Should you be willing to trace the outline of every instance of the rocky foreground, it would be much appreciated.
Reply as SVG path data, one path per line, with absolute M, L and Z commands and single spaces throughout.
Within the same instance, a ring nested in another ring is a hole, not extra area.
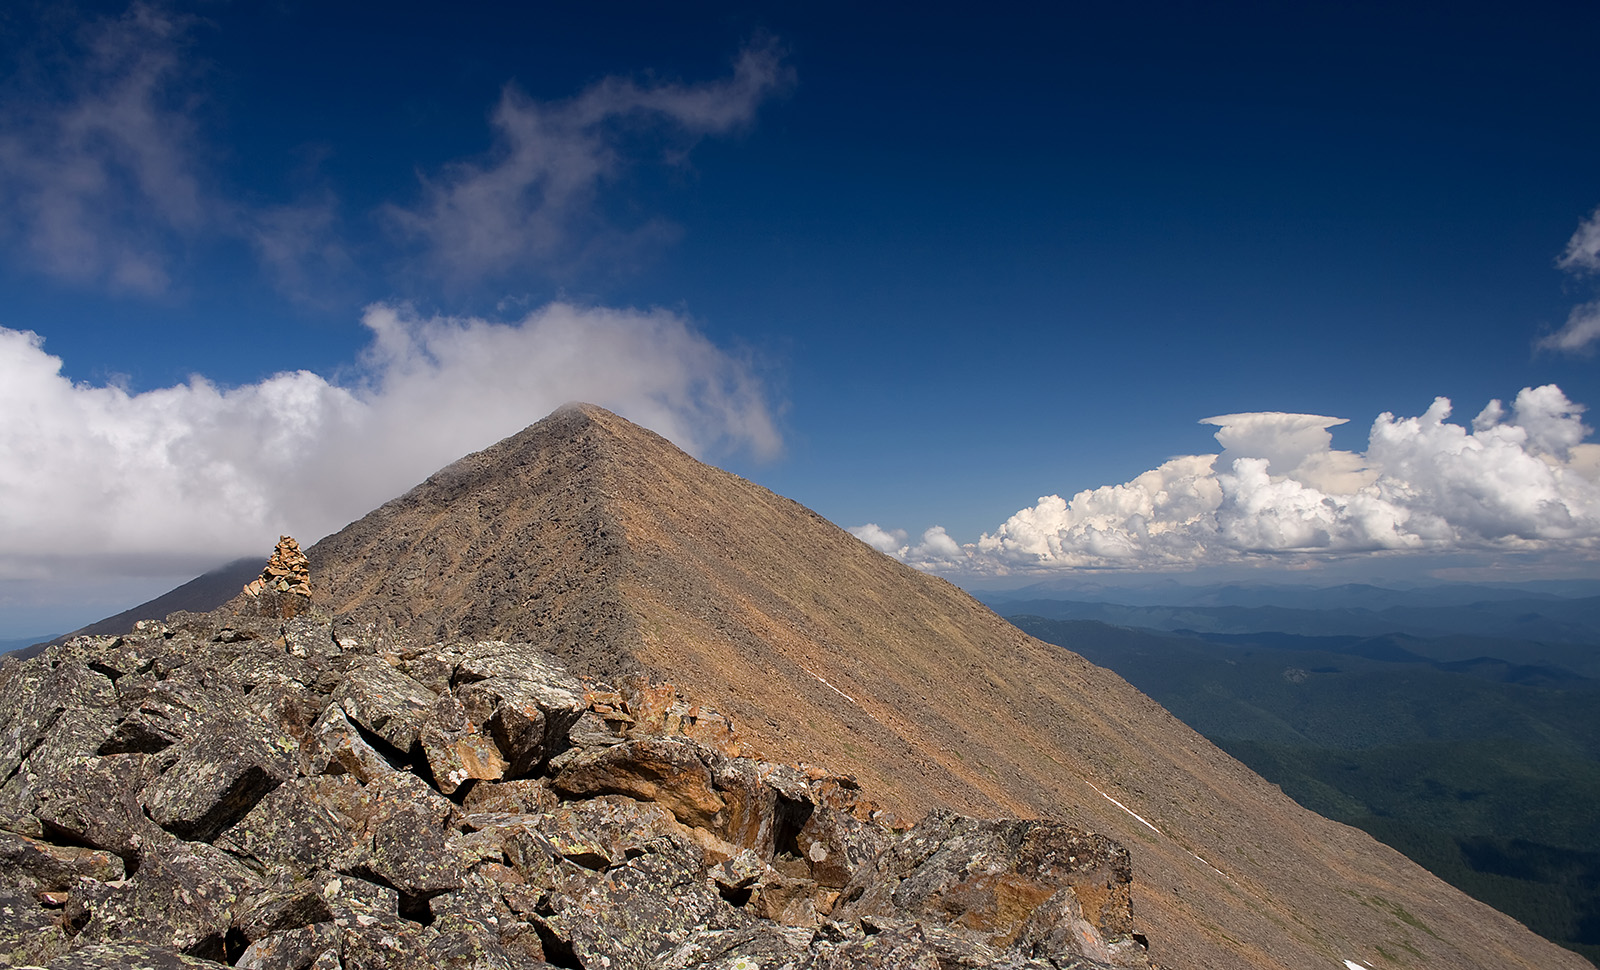
M 722 716 L 687 704 L 670 686 L 581 682 L 532 646 L 499 642 L 423 644 L 314 613 L 282 617 L 177 614 L 122 637 L 84 637 L 0 667 L 0 965 L 56 968 L 237 966 L 256 970 L 466 968 L 1090 968 L 1150 967 L 1130 916 L 1130 856 L 1117 842 L 1049 821 L 984 821 L 938 810 L 905 831 L 865 798 L 852 779 L 811 767 L 759 761 Z

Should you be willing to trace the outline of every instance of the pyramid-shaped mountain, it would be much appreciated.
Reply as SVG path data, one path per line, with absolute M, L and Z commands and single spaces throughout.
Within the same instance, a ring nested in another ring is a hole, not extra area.
M 686 695 L 731 716 L 769 759 L 810 762 L 855 773 L 872 796 L 910 819 L 941 805 L 976 814 L 1058 818 L 1118 839 L 1134 854 L 1135 916 L 1158 964 L 1176 968 L 1584 968 L 1589 964 L 1463 894 L 1363 833 L 1307 812 L 1112 673 L 1021 633 L 953 585 L 885 557 L 809 510 L 736 476 L 698 462 L 658 436 L 599 408 L 574 404 L 492 447 L 464 458 L 309 550 L 317 603 L 361 621 L 392 624 L 424 637 L 527 640 L 550 650 L 579 672 L 610 680 L 635 671 L 677 685 Z

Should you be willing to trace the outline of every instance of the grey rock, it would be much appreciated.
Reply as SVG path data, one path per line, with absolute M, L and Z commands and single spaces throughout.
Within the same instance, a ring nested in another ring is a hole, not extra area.
M 331 807 L 354 796 L 359 783 L 350 775 L 322 775 L 312 778 L 296 778 L 278 787 L 264 797 L 236 824 L 216 840 L 215 845 L 234 855 L 251 860 L 263 868 L 284 867 L 294 874 L 303 876 L 353 848 L 360 833 L 352 830 L 351 822 Z M 342 798 L 339 789 L 351 790 Z
M 612 747 L 588 751 L 565 765 L 551 783 L 558 793 L 576 797 L 619 794 L 660 804 L 688 826 L 710 827 L 727 805 L 712 782 L 712 752 L 697 742 L 682 737 L 643 737 Z
M 339 952 L 342 934 L 338 927 L 331 921 L 296 927 L 252 940 L 234 965 L 241 970 L 305 970 L 319 966 L 334 970 L 340 967 Z
M 820 886 L 841 889 L 850 883 L 857 873 L 877 859 L 894 841 L 892 836 L 884 829 L 827 806 L 819 806 L 807 819 L 795 836 L 795 847 L 799 855 L 808 862 L 812 877 Z
M 92 945 L 81 947 L 51 961 L 47 970 L 216 970 L 226 964 L 178 953 L 154 943 L 143 941 L 131 941 L 125 943 Z
M 69 939 L 56 913 L 44 908 L 32 893 L 0 887 L 0 966 L 17 967 L 44 964 L 69 947 Z
M 166 845 L 146 847 L 139 870 L 123 885 L 110 884 L 85 902 L 87 920 L 74 942 L 78 945 L 141 940 L 181 952 L 207 951 L 222 955 L 225 937 L 239 904 L 260 886 L 241 864 L 206 844 L 173 840 Z
M 445 836 L 439 818 L 423 804 L 404 804 L 386 814 L 371 827 L 371 849 L 359 865 L 376 875 L 386 884 L 408 895 L 423 895 L 461 888 L 463 875 L 459 860 L 445 851 Z
M 493 781 L 504 777 L 508 766 L 500 752 L 490 738 L 476 730 L 465 709 L 454 696 L 447 693 L 439 697 L 420 733 L 420 742 L 431 773 L 441 792 L 452 795 L 469 781 Z
M 140 793 L 147 817 L 184 840 L 209 842 L 246 815 L 264 797 L 295 772 L 289 754 L 296 749 L 293 742 L 279 736 L 266 724 L 237 723 L 217 728 L 214 733 L 189 739 L 179 746 L 173 762 Z
M 940 920 L 995 948 L 1017 947 L 1027 956 L 1058 960 L 1082 957 L 1107 960 L 1117 954 L 1139 967 L 1144 951 L 1133 943 L 1128 902 L 1132 870 L 1126 850 L 1113 841 L 1056 822 L 1015 820 L 985 821 L 936 810 L 867 866 L 858 871 L 844 890 L 833 914 L 842 919 L 903 916 Z
M 488 730 L 508 765 L 507 778 L 528 775 L 565 745 L 568 731 L 586 709 L 583 686 L 551 658 L 531 645 L 488 642 L 469 649 L 453 675 L 456 693 L 472 722 Z
M 350 670 L 334 695 L 348 719 L 400 752 L 410 752 L 418 743 L 420 733 L 436 701 L 435 695 L 419 683 L 380 659 Z
M 63 891 L 74 885 L 80 877 L 105 882 L 122 879 L 125 865 L 120 857 L 105 851 L 75 846 L 62 846 L 6 832 L 0 830 L 0 879 L 7 885 L 30 891 Z
M 109 851 L 123 857 L 137 857 L 146 841 L 165 833 L 144 815 L 137 794 L 155 772 L 156 764 L 145 754 L 78 758 L 65 764 L 52 765 L 34 779 L 35 813 L 47 829 L 88 846 Z

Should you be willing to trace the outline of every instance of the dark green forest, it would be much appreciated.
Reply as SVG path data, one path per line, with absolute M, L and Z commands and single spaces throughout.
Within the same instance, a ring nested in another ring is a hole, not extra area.
M 1593 604 L 1543 603 L 1555 617 L 1512 606 L 1444 623 L 1436 610 L 1408 612 L 1425 623 L 1391 623 L 1401 629 L 1375 633 L 1383 618 L 1342 611 L 1322 627 L 1363 632 L 1334 635 L 1236 631 L 1292 615 L 1296 630 L 1317 630 L 1311 610 L 1227 611 L 1225 616 L 1099 605 L 1101 613 L 1140 614 L 1167 623 L 1203 619 L 1230 632 L 1168 632 L 1090 620 L 1011 615 L 1011 622 L 1042 640 L 1064 646 L 1120 674 L 1203 735 L 1313 811 L 1361 828 L 1464 891 L 1502 910 L 1553 941 L 1600 962 L 1600 680 L 1589 677 L 1600 657 L 1599 637 L 1589 631 Z M 1026 607 L 1089 613 L 1089 604 L 1034 603 Z M 1519 626 L 1557 635 L 1546 641 L 1507 636 Z M 1476 636 L 1460 630 L 1484 616 Z

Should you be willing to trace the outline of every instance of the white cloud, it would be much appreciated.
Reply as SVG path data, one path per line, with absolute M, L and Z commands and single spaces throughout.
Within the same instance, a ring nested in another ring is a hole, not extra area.
M 736 447 L 772 455 L 780 444 L 760 383 L 746 363 L 720 350 L 673 312 L 585 308 L 558 302 L 511 323 L 417 315 L 405 307 L 374 305 L 363 318 L 373 337 L 356 382 L 341 386 L 308 371 L 285 373 L 244 387 L 221 388 L 198 376 L 183 385 L 134 394 L 118 387 L 72 383 L 35 334 L 0 328 L 0 569 L 0 580 L 64 580 L 77 574 L 150 570 L 152 562 L 189 575 L 228 556 L 262 553 L 281 531 L 313 541 L 408 488 L 442 465 L 520 429 L 571 399 L 608 406 L 693 450 Z
M 868 523 L 864 525 L 848 528 L 850 533 L 871 547 L 886 554 L 899 556 L 903 558 L 907 536 L 903 530 L 885 530 L 874 523 Z
M 1589 557 L 1600 545 L 1600 445 L 1584 442 L 1591 430 L 1580 419 L 1585 408 L 1568 400 L 1556 385 L 1522 389 L 1508 411 L 1498 400 L 1483 409 L 1469 428 L 1450 422 L 1451 402 L 1440 397 L 1419 417 L 1398 418 L 1387 412 L 1374 420 L 1365 454 L 1335 450 L 1328 429 L 1345 421 L 1325 416 L 1259 412 L 1206 418 L 1224 449 L 1221 454 L 1176 457 L 1128 482 L 1079 492 L 1070 499 L 1046 495 L 973 543 L 958 546 L 936 527 L 918 547 L 873 545 L 923 569 L 972 574 L 1039 573 L 1076 569 L 1174 569 L 1251 561 L 1301 564 L 1357 555 L 1547 550 Z
M 453 163 L 438 177 L 424 180 L 424 199 L 414 209 L 391 206 L 386 210 L 398 226 L 422 241 L 431 265 L 459 282 L 490 278 L 516 268 L 548 264 L 560 254 L 570 259 L 578 230 L 599 231 L 594 195 L 599 186 L 625 168 L 622 141 L 646 131 L 664 133 L 677 156 L 705 135 L 724 133 L 751 122 L 759 104 L 790 78 L 775 46 L 768 44 L 747 48 L 738 57 L 732 77 L 699 84 L 640 85 L 631 80 L 612 77 L 601 80 L 566 102 L 540 103 L 508 83 L 491 117 L 499 145 L 485 161 Z
M 265 275 L 291 298 L 315 300 L 349 288 L 357 253 L 379 262 L 393 259 L 391 248 L 420 242 L 425 258 L 419 266 L 458 284 L 491 279 L 512 270 L 561 268 L 582 262 L 598 248 L 608 251 L 673 234 L 672 228 L 646 215 L 639 226 L 615 231 L 605 223 L 599 190 L 645 156 L 677 164 L 698 140 L 750 124 L 760 104 L 792 78 L 773 42 L 754 44 L 738 54 L 730 76 L 705 83 L 648 83 L 605 77 L 565 101 L 539 102 L 508 83 L 490 117 L 497 143 L 486 158 L 456 162 L 423 181 L 421 199 L 415 206 L 382 205 L 396 236 L 385 246 L 363 248 L 346 240 L 339 195 L 312 172 L 304 199 L 273 203 L 229 184 L 228 153 L 208 140 L 206 120 L 218 107 L 206 100 L 204 60 L 195 51 L 202 19 L 175 13 L 161 0 L 134 0 L 124 13 L 59 29 L 67 14 L 43 18 L 25 58 L 46 67 L 9 78 L 0 88 L 0 240 L 33 269 L 64 281 L 149 296 L 182 287 L 187 262 L 207 245 L 241 243 L 253 250 Z
M 1579 305 L 1573 309 L 1562 327 L 1537 339 L 1534 348 L 1569 354 L 1589 354 L 1600 339 L 1600 300 Z M 1600 273 L 1600 207 L 1581 224 L 1569 241 L 1561 257 L 1557 261 L 1557 267 L 1575 276 Z
M 1600 300 L 1578 305 L 1570 313 L 1567 321 L 1560 329 L 1540 337 L 1536 343 L 1536 349 L 1551 350 L 1565 353 L 1586 354 L 1591 352 L 1596 341 L 1600 339 Z
M 1600 207 L 1581 224 L 1569 241 L 1565 250 L 1556 264 L 1564 270 L 1575 273 L 1593 273 L 1600 272 Z

